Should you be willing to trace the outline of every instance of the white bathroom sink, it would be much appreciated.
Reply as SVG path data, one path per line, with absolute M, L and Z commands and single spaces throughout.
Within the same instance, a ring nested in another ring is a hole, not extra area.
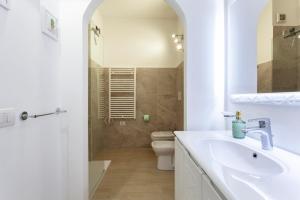
M 271 157 L 268 157 L 260 152 L 259 152 L 244 145 L 239 144 L 231 141 L 222 140 L 218 139 L 206 139 L 208 140 L 203 140 L 199 146 L 199 151 L 207 152 L 210 157 L 214 160 L 219 163 L 223 166 L 239 172 L 244 173 L 255 176 L 266 176 L 277 175 L 283 172 L 284 168 L 280 162 Z
M 200 132 L 175 132 L 178 139 L 184 146 L 195 161 L 211 179 L 228 200 L 273 200 L 300 199 L 300 156 L 276 147 L 269 151 L 262 149 L 261 142 L 247 137 L 241 140 L 232 138 L 231 133 L 227 131 L 204 131 Z

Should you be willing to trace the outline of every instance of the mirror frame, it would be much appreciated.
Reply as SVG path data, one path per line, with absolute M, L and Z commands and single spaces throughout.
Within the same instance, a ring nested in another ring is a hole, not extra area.
M 239 104 L 252 104 L 271 105 L 283 105 L 296 106 L 300 106 L 300 92 L 288 92 L 284 93 L 271 93 L 243 94 L 239 94 L 231 95 L 231 99 L 232 103 Z

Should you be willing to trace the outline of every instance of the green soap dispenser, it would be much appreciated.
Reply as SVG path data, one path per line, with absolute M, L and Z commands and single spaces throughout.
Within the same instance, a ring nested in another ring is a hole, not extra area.
M 232 134 L 234 138 L 240 139 L 244 139 L 246 135 L 243 131 L 246 127 L 246 122 L 241 119 L 241 112 L 237 111 L 236 114 L 236 119 L 232 121 Z

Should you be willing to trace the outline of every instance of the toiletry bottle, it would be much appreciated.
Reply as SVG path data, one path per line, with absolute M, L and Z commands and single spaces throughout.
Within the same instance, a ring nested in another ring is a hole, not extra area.
M 236 114 L 236 119 L 232 121 L 232 134 L 234 138 L 240 139 L 244 139 L 246 134 L 242 130 L 246 128 L 246 122 L 241 119 L 241 112 L 237 111 Z

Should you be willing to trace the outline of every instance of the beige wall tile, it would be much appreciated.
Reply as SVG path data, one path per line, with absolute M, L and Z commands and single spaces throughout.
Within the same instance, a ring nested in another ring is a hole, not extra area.
M 93 139 L 93 149 L 94 153 L 102 149 L 109 148 L 134 147 L 149 147 L 151 143 L 151 139 L 150 136 L 153 131 L 172 130 L 183 130 L 183 101 L 178 101 L 178 91 L 183 92 L 183 63 L 177 68 L 137 68 L 137 120 L 126 120 L 126 126 L 120 126 L 120 120 L 113 120 L 110 124 L 105 123 L 106 119 L 98 119 L 97 114 L 98 107 L 97 102 L 97 98 L 96 67 L 100 67 L 91 61 L 93 68 L 90 68 L 90 81 L 89 102 L 91 105 L 89 106 L 90 116 L 90 128 L 89 130 L 93 132 L 91 135 Z M 108 115 L 108 68 L 103 68 L 104 72 L 105 88 L 105 111 L 107 117 Z M 149 114 L 151 118 L 150 122 L 143 122 L 143 114 Z

